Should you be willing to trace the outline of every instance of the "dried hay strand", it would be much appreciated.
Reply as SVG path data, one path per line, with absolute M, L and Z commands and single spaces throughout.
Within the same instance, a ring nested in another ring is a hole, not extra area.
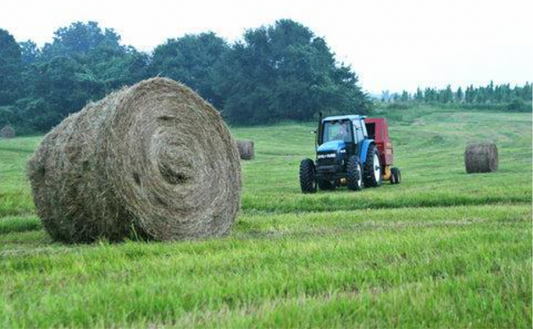
M 0 131 L 0 137 L 5 138 L 13 138 L 16 136 L 15 129 L 12 127 L 8 125 L 5 125 Z
M 466 147 L 464 157 L 465 161 L 466 173 L 480 173 L 495 172 L 498 168 L 498 153 L 497 146 L 493 143 L 485 143 L 483 144 L 471 144 Z
M 237 140 L 237 145 L 239 154 L 241 159 L 244 160 L 252 160 L 254 157 L 254 142 L 250 140 Z
M 101 101 L 87 105 L 82 111 L 68 117 L 46 136 L 28 164 L 28 174 L 38 215 L 53 239 L 68 243 L 87 243 L 103 238 L 113 241 L 128 239 L 175 240 L 220 236 L 228 233 L 240 206 L 241 174 L 238 151 L 229 130 L 216 110 L 190 89 L 174 81 L 163 78 L 153 78 L 111 94 Z

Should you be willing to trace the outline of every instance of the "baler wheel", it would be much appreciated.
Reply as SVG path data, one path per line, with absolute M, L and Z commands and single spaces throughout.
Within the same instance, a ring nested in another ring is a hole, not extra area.
M 390 180 L 391 184 L 400 184 L 401 182 L 401 173 L 399 169 L 395 167 L 391 168 L 391 176 Z

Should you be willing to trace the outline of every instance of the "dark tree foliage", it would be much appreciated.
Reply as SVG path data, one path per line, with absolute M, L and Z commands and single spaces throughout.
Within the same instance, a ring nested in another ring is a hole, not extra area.
M 346 113 L 368 114 L 371 103 L 358 84 L 358 78 L 350 67 L 336 62 L 333 54 L 323 39 L 314 35 L 307 27 L 290 20 L 281 20 L 272 25 L 246 31 L 243 41 L 231 45 L 211 32 L 171 39 L 156 48 L 151 55 L 121 44 L 119 35 L 112 29 L 103 29 L 95 22 L 76 22 L 55 31 L 53 41 L 40 48 L 30 40 L 18 44 L 8 32 L 0 29 L 0 124 L 9 123 L 28 131 L 46 131 L 70 114 L 80 110 L 87 102 L 97 100 L 114 90 L 152 76 L 166 76 L 188 85 L 213 104 L 233 123 L 244 124 L 266 123 L 281 120 L 310 120 L 320 111 L 327 114 Z
M 214 69 L 224 55 L 230 51 L 230 47 L 225 40 L 217 36 L 213 32 L 196 35 L 189 35 L 176 39 L 169 39 L 166 43 L 155 48 L 150 66 L 149 71 L 152 76 L 165 76 L 181 82 L 195 90 L 216 107 L 220 108 L 222 104 L 222 96 L 217 94 L 214 89 Z
M 106 29 L 103 31 L 96 22 L 90 22 L 86 23 L 76 22 L 69 26 L 60 28 L 54 33 L 54 39 L 52 43 L 46 44 L 43 48 L 43 56 L 50 58 L 57 56 L 68 56 L 86 54 L 93 49 L 101 45 L 105 45 L 114 48 L 120 47 L 120 36 L 112 29 Z
M 6 30 L 0 29 L 0 106 L 4 106 L 12 104 L 12 103 L 21 96 L 22 78 L 21 70 L 22 64 L 21 51 L 20 47 L 12 35 L 7 32 Z
M 261 124 L 284 120 L 312 120 L 320 111 L 326 114 L 369 113 L 372 103 L 359 85 L 358 78 L 352 68 L 336 61 L 333 53 L 323 38 L 317 37 L 309 28 L 290 20 L 279 20 L 273 25 L 247 30 L 242 40 L 231 45 L 211 32 L 171 39 L 156 48 L 151 55 L 120 43 L 120 36 L 112 29 L 103 29 L 95 22 L 76 22 L 55 32 L 53 41 L 40 48 L 30 40 L 19 43 L 6 31 L 0 29 L 0 125 L 8 124 L 15 125 L 18 131 L 47 131 L 71 113 L 78 111 L 91 101 L 96 101 L 111 91 L 153 76 L 165 76 L 183 82 L 215 105 L 232 124 Z M 469 87 L 455 91 L 449 86 L 444 89 L 427 88 L 423 90 L 419 88 L 414 95 L 407 92 L 383 94 L 383 101 L 407 103 L 456 104 L 472 106 L 499 104 L 499 109 L 515 111 L 531 110 L 531 83 L 522 87 L 490 84 L 484 87 Z
M 22 42 L 19 43 L 21 51 L 21 55 L 22 63 L 25 65 L 29 65 L 34 63 L 38 61 L 41 55 L 41 51 L 33 41 L 29 40 L 28 41 Z
M 215 87 L 216 92 L 224 98 L 223 113 L 233 123 L 265 123 L 280 120 L 310 120 L 320 111 L 331 114 L 336 113 L 369 113 L 370 101 L 357 84 L 357 77 L 350 68 L 336 63 L 333 54 L 322 39 L 317 37 L 307 28 L 300 24 L 290 20 L 279 20 L 272 26 L 258 28 L 246 31 L 242 42 L 236 43 L 217 65 Z
M 56 110 L 61 117 L 65 117 L 74 112 L 84 107 L 87 102 L 92 99 L 98 99 L 105 95 L 104 85 L 97 78 L 93 72 L 79 61 L 74 58 L 68 57 L 54 57 L 52 60 L 40 63 L 32 67 L 31 77 L 34 79 L 31 83 L 34 87 L 34 92 L 46 100 L 50 107 Z
M 120 44 L 120 37 L 111 29 L 102 30 L 95 22 L 84 23 L 76 22 L 67 27 L 57 29 L 53 42 L 40 49 L 31 40 L 18 44 L 9 37 L 9 47 L 0 47 L 0 51 L 7 52 L 0 59 L 10 59 L 11 66 L 0 66 L 0 77 L 6 77 L 10 79 L 5 88 L 0 84 L 0 93 L 17 92 L 16 96 L 6 97 L 5 104 L 9 104 L 10 108 L 3 108 L 0 113 L 3 117 L 0 122 L 8 120 L 18 126 L 31 131 L 47 131 L 71 113 L 79 111 L 90 101 L 98 100 L 108 93 L 125 85 L 129 85 L 148 77 L 147 67 L 149 62 L 149 56 L 134 49 Z M 15 116 L 10 115 L 14 111 Z
M 102 85 L 103 89 L 106 93 L 126 85 L 130 85 L 135 83 L 148 77 L 147 69 L 149 62 L 149 55 L 139 52 L 134 47 L 112 46 L 106 44 L 102 44 L 90 50 L 85 56 L 79 58 L 79 62 L 85 67 L 89 69 L 98 83 Z

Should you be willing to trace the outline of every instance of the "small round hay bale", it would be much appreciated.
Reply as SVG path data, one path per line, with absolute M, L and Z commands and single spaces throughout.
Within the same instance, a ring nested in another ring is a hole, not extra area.
M 218 112 L 189 88 L 169 79 L 153 78 L 111 94 L 101 101 L 87 105 L 82 111 L 68 117 L 46 136 L 28 164 L 28 174 L 37 211 L 46 229 L 55 240 L 71 243 L 85 243 L 104 238 L 114 242 L 126 239 L 176 240 L 226 235 L 230 229 L 240 205 L 241 175 L 239 156 L 235 142 Z
M 6 125 L 0 131 L 0 137 L 5 138 L 14 138 L 16 135 L 15 130 L 12 126 Z
M 240 157 L 243 160 L 250 160 L 254 158 L 254 142 L 250 140 L 237 140 L 237 145 Z
M 495 172 L 498 168 L 498 153 L 497 146 L 493 143 L 487 143 L 483 144 L 472 144 L 467 146 L 464 155 L 466 171 L 468 173 L 480 173 Z

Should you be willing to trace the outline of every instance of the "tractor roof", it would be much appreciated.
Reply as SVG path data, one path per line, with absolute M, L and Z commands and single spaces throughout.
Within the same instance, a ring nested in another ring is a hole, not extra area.
M 326 121 L 330 121 L 347 120 L 353 120 L 362 119 L 366 118 L 366 116 L 356 115 L 344 115 L 340 116 L 330 116 L 323 119 L 324 123 Z

